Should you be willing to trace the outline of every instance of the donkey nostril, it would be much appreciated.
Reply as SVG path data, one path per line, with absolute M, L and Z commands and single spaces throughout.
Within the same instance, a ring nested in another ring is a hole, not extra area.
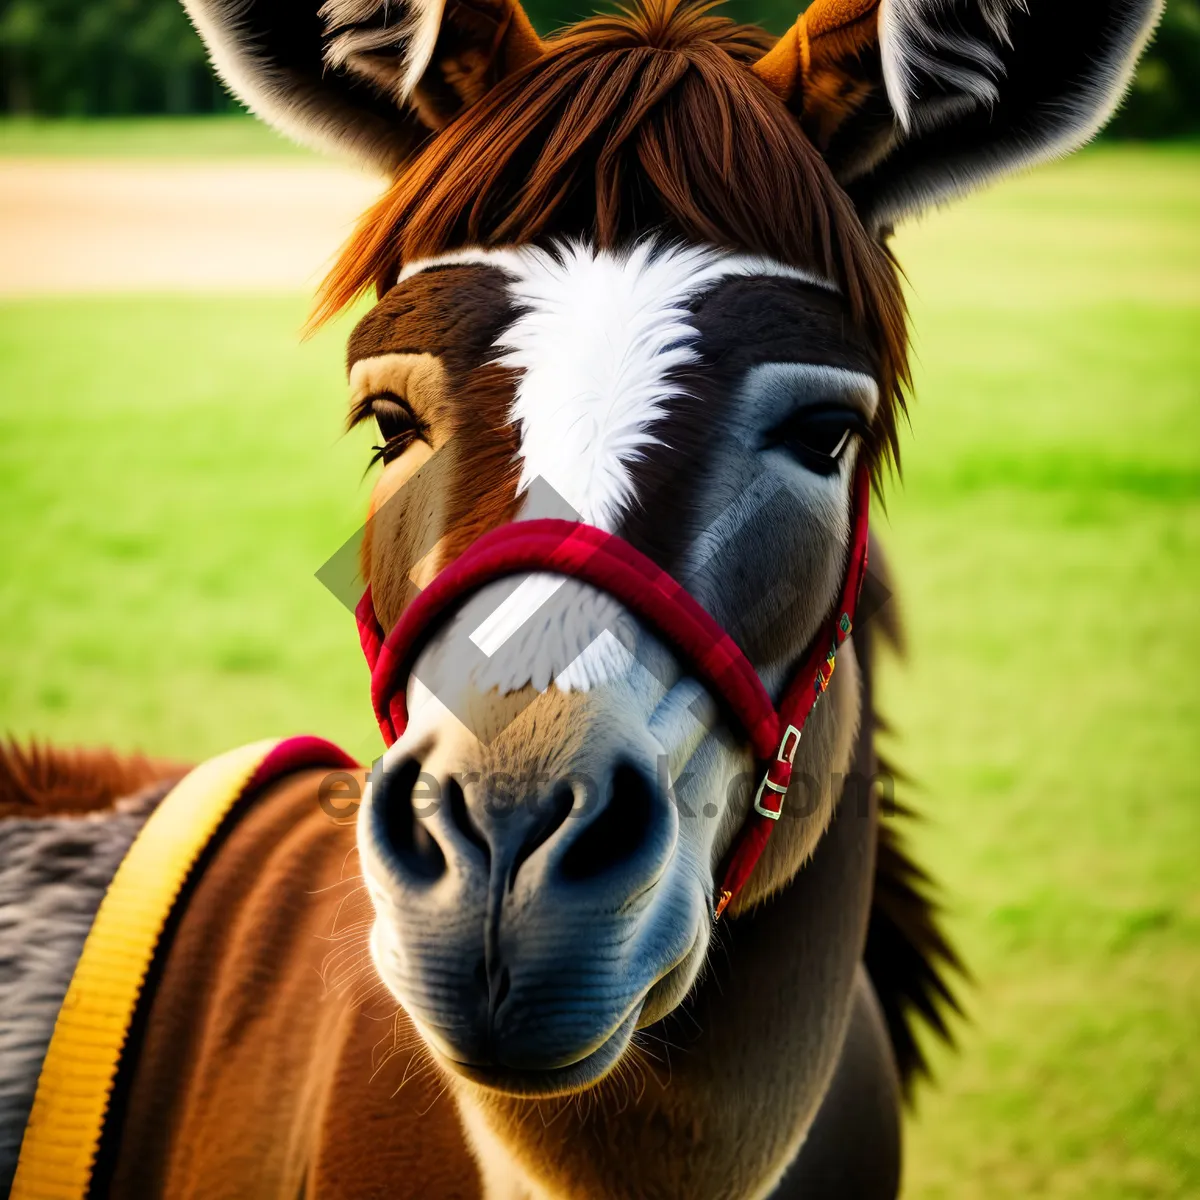
M 565 878 L 572 881 L 586 880 L 633 857 L 644 844 L 650 829 L 654 806 L 653 786 L 642 771 L 629 764 L 620 764 L 613 773 L 611 796 L 607 805 L 587 827 L 581 831 L 563 857 L 560 869 Z
M 395 771 L 385 776 L 376 799 L 377 827 L 381 840 L 400 864 L 413 874 L 434 881 L 444 873 L 445 859 L 441 849 L 414 811 L 413 791 L 420 776 L 420 763 L 409 758 Z

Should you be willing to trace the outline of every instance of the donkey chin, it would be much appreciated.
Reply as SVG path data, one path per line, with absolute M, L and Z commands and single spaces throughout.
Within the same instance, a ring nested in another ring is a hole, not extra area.
M 669 782 L 681 765 L 706 759 L 710 768 L 750 767 L 749 752 L 728 749 L 694 714 L 711 702 L 655 639 L 634 628 L 623 641 L 585 627 L 569 639 L 543 625 L 510 639 L 483 671 L 455 671 L 455 647 L 493 599 L 484 592 L 424 649 L 410 685 L 410 723 L 374 771 L 357 828 L 364 875 L 377 912 L 371 947 L 377 970 L 442 1066 L 473 1083 L 518 1096 L 547 1097 L 587 1089 L 614 1069 L 639 1029 L 660 1019 L 683 1002 L 703 963 L 712 927 L 712 856 L 722 823 L 715 805 L 684 805 Z M 559 611 L 589 612 L 589 605 L 568 594 Z M 562 661 L 573 665 L 555 681 L 550 672 Z

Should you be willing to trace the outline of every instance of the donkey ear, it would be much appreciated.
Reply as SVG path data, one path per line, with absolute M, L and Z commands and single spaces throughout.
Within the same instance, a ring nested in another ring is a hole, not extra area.
M 1000 175 L 1074 150 L 1100 130 L 1125 93 L 1138 58 L 1160 15 L 1163 0 L 816 0 L 775 47 L 753 67 L 757 74 L 791 106 L 851 197 L 869 228 L 879 229 Z
M 182 0 L 209 50 L 214 66 L 227 85 L 252 111 L 296 140 L 325 149 L 347 151 L 374 167 L 392 172 L 410 157 L 423 138 L 479 99 L 502 78 L 540 55 L 543 46 L 517 0 L 304 0 Z

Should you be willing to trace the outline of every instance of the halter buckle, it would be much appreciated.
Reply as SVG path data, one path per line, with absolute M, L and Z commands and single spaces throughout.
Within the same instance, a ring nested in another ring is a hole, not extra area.
M 755 796 L 754 809 L 757 813 L 774 821 L 779 821 L 782 811 L 782 797 L 786 795 L 788 783 L 780 784 L 771 779 L 771 773 L 776 764 L 786 764 L 788 769 L 786 776 L 790 781 L 790 769 L 801 740 L 801 730 L 790 723 L 782 736 L 775 763 L 765 774 Z M 765 789 L 769 789 L 781 797 L 778 809 L 771 809 L 761 804 Z
M 801 735 L 801 730 L 790 723 L 783 734 L 777 756 L 778 760 L 785 761 L 790 765 L 794 764 L 794 759 L 800 743 Z M 788 746 L 789 739 L 791 739 L 790 750 Z
M 775 810 L 762 806 L 761 799 L 765 789 L 770 789 L 777 794 L 786 795 L 787 788 L 778 785 L 770 781 L 769 775 L 765 774 L 756 794 L 754 802 L 754 810 L 761 815 L 775 821 L 780 819 L 782 812 L 782 799 L 780 803 L 780 808 Z

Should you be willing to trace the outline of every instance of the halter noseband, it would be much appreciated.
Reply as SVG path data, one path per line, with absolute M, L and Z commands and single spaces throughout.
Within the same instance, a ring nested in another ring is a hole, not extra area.
M 833 675 L 836 651 L 850 634 L 867 562 L 870 479 L 866 465 L 860 462 L 854 478 L 852 534 L 848 565 L 839 599 L 775 709 L 758 673 L 735 642 L 681 584 L 621 537 L 580 522 L 546 519 L 510 522 L 482 536 L 442 570 L 408 606 L 386 638 L 377 620 L 369 586 L 356 609 L 362 647 L 371 670 L 372 703 L 386 744 L 391 746 L 407 727 L 406 687 L 411 668 L 424 641 L 457 601 L 496 579 L 533 570 L 576 578 L 614 597 L 662 637 L 710 690 L 723 701 L 746 731 L 758 762 L 767 763 L 754 803 L 729 852 L 714 914 L 718 918 L 749 879 L 780 816 L 804 724 Z

